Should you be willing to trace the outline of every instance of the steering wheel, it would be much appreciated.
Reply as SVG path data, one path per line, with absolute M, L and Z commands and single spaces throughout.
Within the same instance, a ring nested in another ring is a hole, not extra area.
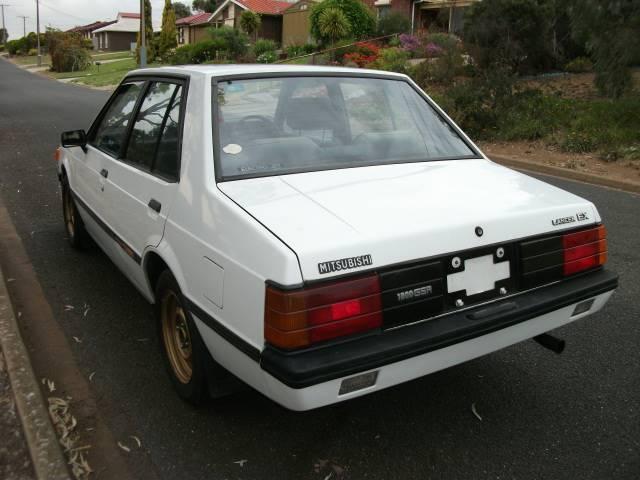
M 241 129 L 244 131 L 250 136 L 254 138 L 262 138 L 278 136 L 278 130 L 271 119 L 263 115 L 259 115 L 249 115 L 243 118 L 238 122 Z M 249 123 L 255 123 L 254 126 L 247 128 Z

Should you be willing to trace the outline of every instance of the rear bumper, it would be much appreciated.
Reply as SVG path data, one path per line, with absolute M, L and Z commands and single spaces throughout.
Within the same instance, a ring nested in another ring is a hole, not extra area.
M 266 372 L 271 397 L 290 408 L 300 410 L 314 408 L 406 381 L 491 352 L 534 336 L 588 315 L 601 308 L 617 286 L 618 278 L 615 273 L 602 269 L 575 278 L 510 297 L 491 304 L 451 314 L 417 324 L 343 343 L 301 352 L 283 352 L 268 346 L 261 352 L 260 367 Z M 338 393 L 341 380 L 346 376 L 380 369 L 376 384 L 372 387 L 339 397 Z M 576 303 L 593 298 L 594 302 L 590 310 L 578 315 L 572 315 Z M 390 378 L 388 372 L 395 372 Z

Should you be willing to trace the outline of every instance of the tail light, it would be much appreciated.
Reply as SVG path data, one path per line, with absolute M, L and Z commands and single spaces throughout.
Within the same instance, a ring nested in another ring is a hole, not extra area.
M 58 163 L 61 157 L 61 150 L 58 146 L 54 152 L 54 160 Z
M 285 349 L 295 349 L 336 338 L 377 329 L 382 326 L 382 311 L 380 283 L 377 274 L 346 280 L 320 286 L 288 291 L 279 289 L 267 285 L 265 311 L 265 340 L 274 346 Z
M 562 236 L 563 251 L 563 275 L 567 276 L 606 264 L 607 252 L 606 229 L 602 224 L 595 228 L 567 234 Z

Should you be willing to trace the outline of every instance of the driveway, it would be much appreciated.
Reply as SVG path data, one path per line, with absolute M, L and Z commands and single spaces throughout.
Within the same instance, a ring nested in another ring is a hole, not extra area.
M 569 345 L 560 357 L 529 341 L 485 357 L 376 394 L 312 412 L 296 413 L 286 411 L 252 390 L 197 411 L 181 402 L 174 393 L 163 369 L 149 306 L 113 264 L 97 249 L 79 255 L 66 245 L 53 154 L 61 130 L 87 127 L 108 94 L 48 80 L 0 60 L 0 195 L 11 215 L 56 318 L 66 335 L 84 375 L 95 372 L 91 385 L 97 403 L 115 437 L 136 435 L 144 447 L 124 454 L 138 479 L 153 475 L 169 479 L 316 479 L 533 478 L 639 479 L 640 475 L 640 196 L 552 178 L 545 180 L 596 202 L 608 228 L 610 240 L 610 266 L 621 274 L 620 288 L 603 312 L 556 331 Z M 471 412 L 473 403 L 482 421 Z

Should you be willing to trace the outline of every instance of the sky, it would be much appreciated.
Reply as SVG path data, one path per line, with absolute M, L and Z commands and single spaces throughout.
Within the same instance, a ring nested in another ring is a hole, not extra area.
M 40 0 L 40 28 L 42 33 L 49 26 L 65 30 L 75 26 L 87 24 L 99 20 L 103 21 L 115 20 L 118 11 L 129 12 L 140 12 L 140 0 L 101 0 L 96 1 L 86 0 Z M 27 16 L 26 23 L 26 32 L 36 31 L 36 0 L 0 0 L 0 4 L 9 4 L 4 9 L 4 17 L 10 40 L 14 40 L 23 36 L 23 19 L 18 16 Z M 159 24 L 165 0 L 151 0 L 154 24 Z M 191 4 L 190 0 L 183 3 Z

